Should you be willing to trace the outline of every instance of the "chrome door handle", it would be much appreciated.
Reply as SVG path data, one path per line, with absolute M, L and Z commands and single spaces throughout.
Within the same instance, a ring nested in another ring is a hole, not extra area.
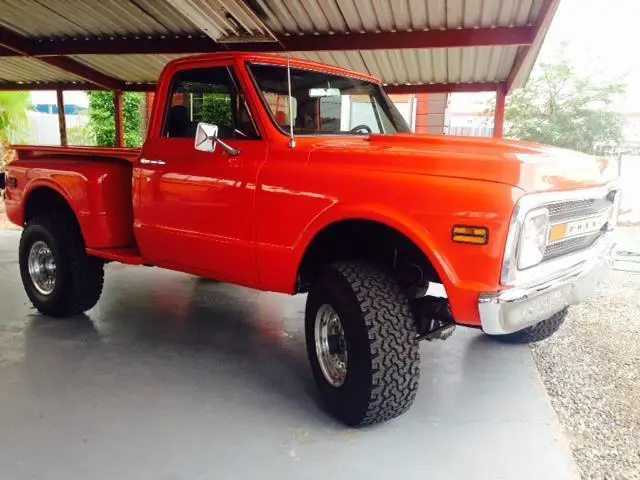
M 155 160 L 142 158 L 140 161 L 141 164 L 148 165 L 166 165 L 166 162 L 161 160 Z

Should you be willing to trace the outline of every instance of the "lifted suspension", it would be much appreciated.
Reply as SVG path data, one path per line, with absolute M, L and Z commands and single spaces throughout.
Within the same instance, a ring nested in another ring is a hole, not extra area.
M 435 340 L 433 339 L 445 340 L 450 337 L 454 331 L 456 326 L 450 310 L 448 300 L 445 298 L 427 296 L 413 300 L 412 305 L 417 331 L 417 340 Z

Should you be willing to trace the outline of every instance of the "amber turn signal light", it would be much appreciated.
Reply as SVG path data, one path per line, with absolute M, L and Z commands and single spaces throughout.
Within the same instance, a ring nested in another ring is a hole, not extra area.
M 489 233 L 487 227 L 458 226 L 453 226 L 452 239 L 454 242 L 471 244 L 484 245 L 488 243 L 488 237 Z

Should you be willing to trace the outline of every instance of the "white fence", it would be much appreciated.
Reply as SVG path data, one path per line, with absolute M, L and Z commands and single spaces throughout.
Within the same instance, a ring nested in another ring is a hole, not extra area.
M 480 126 L 476 125 L 472 126 L 450 126 L 445 126 L 445 134 L 455 136 L 463 136 L 486 137 L 492 137 L 494 128 L 491 126 Z
M 58 115 L 38 112 L 29 112 L 28 114 L 30 123 L 29 130 L 25 143 L 35 145 L 60 145 L 60 140 L 58 119 Z M 86 114 L 65 115 L 67 134 L 71 128 L 87 126 L 89 119 Z

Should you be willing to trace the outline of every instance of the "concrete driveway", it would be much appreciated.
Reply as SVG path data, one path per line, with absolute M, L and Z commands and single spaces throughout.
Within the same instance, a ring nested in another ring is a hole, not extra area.
M 422 384 L 413 409 L 399 419 L 377 427 L 355 430 L 336 423 L 319 405 L 304 350 L 303 321 L 304 299 L 266 294 L 152 268 L 109 265 L 103 300 L 85 316 L 57 321 L 34 313 L 22 289 L 16 260 L 19 232 L 0 231 L 0 473 L 5 479 L 254 479 L 338 479 L 574 479 L 574 465 L 527 347 L 509 347 L 488 340 L 478 332 L 461 328 L 446 342 L 422 343 Z

